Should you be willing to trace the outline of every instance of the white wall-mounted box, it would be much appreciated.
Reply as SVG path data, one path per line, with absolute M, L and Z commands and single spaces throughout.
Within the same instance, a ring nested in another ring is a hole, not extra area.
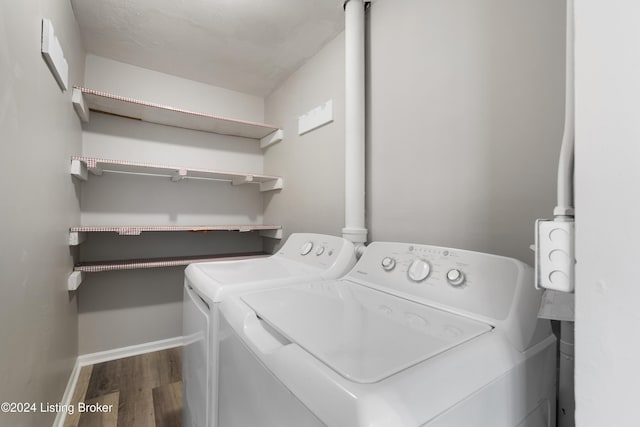
M 63 91 L 67 90 L 68 80 L 68 64 L 64 56 L 64 53 L 60 44 L 56 36 L 55 35 L 53 26 L 50 20 L 46 19 L 42 19 L 42 38 L 41 51 L 43 56 L 56 80 Z
M 332 100 L 328 100 L 323 104 L 311 110 L 298 118 L 298 131 L 299 135 L 302 135 L 318 128 L 333 121 L 333 117 Z

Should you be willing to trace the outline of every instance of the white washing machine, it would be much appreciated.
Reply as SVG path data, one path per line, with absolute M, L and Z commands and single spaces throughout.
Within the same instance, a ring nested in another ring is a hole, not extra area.
M 291 235 L 279 251 L 270 257 L 254 259 L 190 264 L 186 269 L 183 306 L 183 334 L 185 338 L 183 357 L 183 426 L 188 427 L 210 427 L 216 425 L 217 379 L 217 356 L 219 304 L 223 299 L 235 293 L 314 280 L 338 278 L 347 273 L 355 263 L 355 249 L 352 243 L 339 237 L 307 233 L 297 233 Z
M 534 287 L 532 268 L 514 259 L 456 249 L 398 243 L 372 243 L 348 275 L 339 280 L 325 280 L 234 296 L 221 303 L 220 328 L 219 427 L 272 426 L 284 427 L 324 426 L 534 427 L 555 425 L 555 365 L 556 343 L 548 322 L 536 319 L 541 295 Z

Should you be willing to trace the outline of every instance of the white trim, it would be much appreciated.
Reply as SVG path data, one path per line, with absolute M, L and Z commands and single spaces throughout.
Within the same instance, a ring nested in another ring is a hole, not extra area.
M 182 346 L 184 345 L 184 336 L 179 336 L 172 338 L 125 347 L 108 350 L 100 352 L 86 354 L 78 356 L 75 363 L 62 398 L 61 404 L 68 405 L 72 403 L 71 400 L 77 384 L 81 368 L 85 366 L 142 354 Z M 66 412 L 58 412 L 54 421 L 53 427 L 63 427 L 66 417 Z
M 80 362 L 78 357 L 76 360 L 63 395 L 61 402 L 62 405 L 69 405 L 73 396 L 78 380 L 81 367 Z M 65 411 L 61 411 L 57 413 L 57 414 L 52 427 L 62 427 L 65 421 L 67 413 Z
M 163 350 L 175 347 L 182 346 L 184 342 L 184 338 L 181 336 L 172 338 L 114 349 L 93 353 L 81 355 L 78 357 L 80 366 L 85 366 L 142 354 L 152 352 Z

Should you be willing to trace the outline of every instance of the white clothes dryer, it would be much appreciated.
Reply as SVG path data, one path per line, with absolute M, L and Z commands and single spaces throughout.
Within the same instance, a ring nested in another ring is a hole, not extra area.
M 263 258 L 212 262 L 191 264 L 186 268 L 183 305 L 183 333 L 185 340 L 183 355 L 183 426 L 188 427 L 211 427 L 216 425 L 217 379 L 218 371 L 217 356 L 219 303 L 227 297 L 236 293 L 315 280 L 338 278 L 347 273 L 355 263 L 355 248 L 351 242 L 339 237 L 307 233 L 291 234 L 277 254 Z
M 396 243 L 372 243 L 350 273 L 340 280 L 324 280 L 237 295 L 221 303 L 219 346 L 219 427 L 381 426 L 476 427 L 549 427 L 555 424 L 555 368 L 556 340 L 547 321 L 536 319 L 541 293 L 534 288 L 532 268 L 516 260 L 482 253 L 424 245 Z

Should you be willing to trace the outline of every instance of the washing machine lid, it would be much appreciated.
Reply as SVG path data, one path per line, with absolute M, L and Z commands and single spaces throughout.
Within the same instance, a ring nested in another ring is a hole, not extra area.
M 318 272 L 320 268 L 291 260 L 276 255 L 265 258 L 252 259 L 223 262 L 216 262 L 192 264 L 193 268 L 198 269 L 215 282 L 222 283 L 228 285 L 243 283 L 305 276 Z
M 258 292 L 242 296 L 242 300 L 253 309 L 260 318 L 288 339 L 301 347 L 345 378 L 360 383 L 371 383 L 379 381 L 491 330 L 490 325 L 378 291 L 346 280 L 337 280 L 312 283 Z

